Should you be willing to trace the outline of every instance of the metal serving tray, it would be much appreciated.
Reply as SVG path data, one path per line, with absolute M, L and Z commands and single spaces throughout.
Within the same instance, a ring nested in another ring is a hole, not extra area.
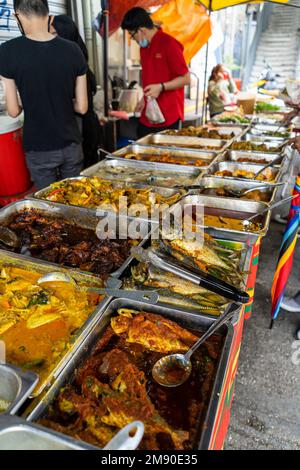
M 269 153 L 256 153 L 244 151 L 239 151 L 231 150 L 218 157 L 216 161 L 219 162 L 226 161 L 230 161 L 240 163 L 250 163 L 262 165 L 272 162 L 280 156 L 279 154 Z M 247 161 L 248 162 L 240 162 L 239 159 L 244 158 L 251 160 L 251 162 Z M 265 163 L 264 164 L 256 162 L 264 159 Z M 284 155 L 283 154 L 280 163 L 283 161 Z M 278 165 L 279 163 L 275 164 Z
M 250 143 L 256 145 L 260 145 L 264 144 L 268 149 L 268 151 L 267 152 L 256 150 L 258 151 L 252 150 L 237 150 L 238 151 L 242 151 L 252 153 L 252 152 L 259 153 L 271 153 L 278 154 L 278 153 L 277 149 L 280 144 L 280 142 L 274 142 L 274 140 L 270 142 L 266 141 L 262 143 L 263 142 L 256 140 L 254 140 Z M 241 138 L 238 142 L 242 142 Z M 229 149 L 231 150 L 235 150 L 237 149 Z
M 56 207 L 71 207 L 80 208 L 82 211 L 82 216 L 84 212 L 95 214 L 99 217 L 101 217 L 110 213 L 112 213 L 108 210 L 103 210 L 101 209 L 84 207 L 75 205 L 73 206 L 57 202 L 49 201 L 46 198 L 46 194 L 51 190 L 50 186 L 37 192 L 32 195 L 28 196 L 28 199 L 35 199 L 45 201 L 51 204 Z M 135 185 L 131 184 L 130 187 L 134 187 L 140 189 L 147 189 L 151 188 L 153 193 L 155 193 L 167 198 L 175 195 L 180 193 L 178 189 L 166 188 L 148 185 L 141 184 Z M 88 177 L 80 176 L 79 177 L 71 178 L 63 180 L 61 181 L 79 181 Z M 117 188 L 121 188 L 128 187 L 124 183 L 120 182 L 115 182 L 114 187 Z M 142 222 L 148 222 L 148 218 L 146 219 L 142 217 L 130 218 L 128 219 L 133 219 L 138 220 Z M 117 214 L 114 211 L 113 214 Z
M 177 171 L 178 168 L 188 170 L 196 169 L 201 171 L 207 167 L 216 156 L 217 152 L 211 152 L 206 150 L 187 148 L 180 148 L 156 145 L 152 144 L 143 144 L 136 143 L 123 148 L 112 154 L 116 158 L 124 160 L 124 157 L 128 154 L 132 153 L 134 154 L 145 155 L 145 160 L 125 159 L 129 161 L 137 163 L 146 163 L 156 169 Z M 147 155 L 152 155 L 163 156 L 167 154 L 178 159 L 185 157 L 190 158 L 193 164 L 193 160 L 203 160 L 207 165 L 201 166 L 185 165 L 161 162 L 150 162 L 146 160 Z M 152 137 L 158 137 L 157 134 Z
M 252 180 L 238 179 L 232 179 L 229 183 L 228 179 L 219 177 L 209 176 L 201 179 L 200 183 L 198 184 L 204 188 L 199 191 L 201 195 L 210 195 L 201 193 L 205 190 L 210 190 L 222 188 L 227 187 L 233 190 L 240 191 L 250 189 L 260 185 Z M 269 198 L 267 203 L 270 204 L 274 199 L 278 188 L 276 186 L 275 188 L 269 185 L 269 189 L 267 188 L 261 190 L 262 193 L 268 194 Z M 236 198 L 233 196 L 219 196 L 216 194 L 210 194 L 214 197 L 221 197 L 232 198 L 240 200 L 241 198 Z M 198 190 L 195 190 L 195 194 L 197 194 Z M 249 198 L 250 201 L 254 199 Z M 244 198 L 241 200 L 246 200 Z
M 97 450 L 96 448 L 81 441 L 81 442 L 71 439 L 67 436 L 34 424 L 29 423 L 24 420 L 23 419 L 11 416 L 0 416 L 0 450 L 84 450 Z
M 223 178 L 231 181 L 235 179 L 235 180 L 254 181 L 258 183 L 268 184 L 272 185 L 272 183 L 267 181 L 260 181 L 254 180 L 247 178 L 240 178 L 229 176 L 228 177 L 215 175 L 215 173 L 219 171 L 223 171 L 227 170 L 233 172 L 237 170 L 242 170 L 251 171 L 257 173 L 261 169 L 262 169 L 264 165 L 257 165 L 249 163 L 242 163 L 227 161 L 223 161 L 225 162 L 214 163 L 210 166 L 208 173 L 204 176 L 208 176 L 212 175 L 217 178 Z M 272 174 L 274 175 L 273 181 L 274 183 L 278 181 L 280 174 L 280 170 L 276 167 L 271 167 Z
M 3 208 L 0 212 L 0 225 L 4 226 L 8 226 L 12 218 L 24 210 L 38 210 L 42 215 L 56 219 L 65 219 L 75 226 L 95 230 L 100 222 L 101 218 L 94 213 L 78 207 L 63 205 L 55 205 L 51 202 L 29 199 L 17 202 Z M 140 233 L 144 235 L 139 246 L 142 246 L 148 238 L 151 231 L 151 225 L 145 222 L 141 222 Z M 110 276 L 119 277 L 130 263 L 132 258 L 130 255 L 127 260 L 120 266 L 120 268 L 110 274 Z M 49 263 L 41 259 L 43 263 L 48 264 L 57 268 L 62 266 L 55 263 Z M 74 271 L 84 272 L 79 269 L 71 268 L 65 266 L 65 269 L 71 269 Z M 20 255 L 26 259 L 31 260 L 34 258 L 24 255 Z M 128 218 L 122 218 L 122 224 L 131 219 Z M 117 217 L 116 227 L 119 227 L 119 218 Z M 85 273 L 90 275 L 97 276 L 95 273 Z
M 201 195 L 189 195 L 170 208 L 170 212 L 173 212 L 178 206 L 189 212 L 189 207 L 200 206 L 207 208 L 226 211 L 226 215 L 243 220 L 259 212 L 268 206 L 266 203 L 247 200 L 225 198 Z M 203 225 L 207 232 L 214 237 L 243 242 L 249 245 L 254 245 L 258 238 L 266 235 L 269 227 L 270 219 L 270 210 L 262 216 L 263 228 L 257 232 L 241 231 L 230 229 L 220 228 Z
M 98 305 L 88 319 L 76 333 L 70 342 L 70 348 L 62 358 L 58 360 L 58 362 L 44 382 L 38 384 L 31 395 L 32 397 L 36 397 L 43 392 L 60 373 L 72 356 L 76 350 L 98 319 L 106 305 L 110 302 L 111 298 L 106 296 Z M 60 268 L 53 264 L 42 262 L 38 260 L 24 260 L 24 257 L 19 255 L 10 253 L 0 250 L 0 262 L 6 265 L 35 271 L 41 273 L 41 276 L 54 271 L 56 272 L 60 271 L 65 273 L 66 269 Z M 91 287 L 103 287 L 103 281 L 93 276 L 68 269 L 68 273 L 78 282 L 82 282 Z
M 216 120 L 212 119 L 209 123 L 210 124 L 216 125 L 222 127 L 229 127 L 227 128 L 236 127 L 240 127 L 245 131 L 251 124 L 251 122 L 247 123 L 224 122 L 217 119 Z
M 81 174 L 83 176 L 97 176 L 105 179 L 114 181 L 118 180 L 130 185 L 135 183 L 139 184 L 141 183 L 156 186 L 172 188 L 173 186 L 197 184 L 197 180 L 203 172 L 203 167 L 191 167 L 176 165 L 160 164 L 160 163 L 122 159 L 118 158 L 108 158 L 84 170 Z M 156 152 L 159 149 L 155 148 Z
M 28 371 L 24 371 L 14 366 L 4 364 L 0 364 L 0 399 L 7 401 L 11 405 L 2 413 L 6 415 L 10 414 L 13 415 L 18 411 L 34 389 L 38 381 L 38 376 L 34 373 Z
M 170 308 L 139 302 L 130 301 L 122 299 L 116 299 L 110 303 L 96 323 L 88 337 L 85 339 L 55 383 L 48 392 L 41 400 L 37 400 L 27 419 L 31 422 L 35 422 L 43 417 L 59 393 L 62 387 L 71 382 L 74 376 L 75 371 L 89 355 L 93 347 L 104 332 L 109 323 L 112 316 L 119 308 L 131 308 L 135 310 L 142 310 L 153 313 L 158 314 L 177 322 L 182 326 L 200 331 L 206 330 L 215 320 L 202 315 L 184 312 L 174 308 Z M 232 323 L 228 322 L 218 332 L 224 336 L 224 344 L 222 353 L 219 362 L 212 392 L 204 424 L 199 432 L 199 449 L 207 449 L 210 441 L 219 401 L 220 395 L 223 385 L 228 364 L 233 337 L 234 332 Z
M 278 145 L 280 145 L 286 139 L 283 137 L 275 137 L 264 135 L 257 135 L 255 132 L 254 134 L 250 132 L 249 132 L 242 137 L 242 140 L 248 141 L 253 143 L 256 142 L 264 143 L 266 144 L 270 142 L 271 143 L 275 143 Z
M 177 147 L 187 148 L 185 149 L 191 148 L 207 150 L 206 147 L 212 147 L 212 152 L 219 152 L 223 150 L 228 145 L 228 141 L 224 140 L 216 139 L 207 139 L 195 137 L 176 136 L 172 136 L 161 134 L 151 134 L 138 140 L 137 143 L 144 145 L 156 145 L 172 147 L 179 148 Z
M 255 124 L 249 131 L 250 135 L 251 134 L 257 135 L 257 133 L 264 134 L 268 132 L 279 132 L 292 134 L 292 132 L 291 128 L 283 126 L 279 129 L 278 125 L 269 125 L 259 124 Z
M 246 130 L 241 127 L 232 125 L 231 128 L 224 126 L 219 126 L 221 127 L 214 126 L 211 130 L 209 127 L 204 130 L 209 130 L 207 131 L 213 130 L 217 131 L 220 135 L 227 135 L 233 133 L 234 135 L 235 136 L 230 139 L 226 139 L 229 143 L 232 139 L 241 135 Z M 167 130 L 157 133 L 160 135 L 169 135 L 170 131 L 174 132 L 174 137 L 179 137 L 181 131 L 177 130 Z M 198 138 L 203 138 L 200 136 L 195 136 Z M 185 137 L 191 137 L 189 136 L 182 136 Z M 185 131 L 185 128 L 181 129 Z

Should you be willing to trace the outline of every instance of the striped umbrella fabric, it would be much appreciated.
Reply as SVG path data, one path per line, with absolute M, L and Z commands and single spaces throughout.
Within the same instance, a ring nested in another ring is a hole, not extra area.
M 288 219 L 288 223 L 284 234 L 280 250 L 276 271 L 274 277 L 272 288 L 272 305 L 270 330 L 272 328 L 274 321 L 278 316 L 281 304 L 285 291 L 289 276 L 292 268 L 294 252 L 297 240 L 298 231 L 300 220 L 300 176 L 298 174 L 293 192 L 296 197 L 292 202 Z

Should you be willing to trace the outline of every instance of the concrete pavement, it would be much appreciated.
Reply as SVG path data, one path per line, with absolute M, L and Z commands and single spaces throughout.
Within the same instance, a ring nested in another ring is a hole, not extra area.
M 268 236 L 264 240 L 262 245 L 253 315 L 251 319 L 246 321 L 239 365 L 230 425 L 225 448 L 229 450 L 252 449 L 273 450 L 280 449 L 295 449 L 300 450 L 300 341 L 295 343 L 294 333 L 300 326 L 300 314 L 293 314 L 282 311 L 272 330 L 269 330 L 270 314 L 270 291 L 284 226 L 272 222 Z M 294 268 L 288 285 L 287 294 L 294 295 L 300 288 L 300 240 L 299 240 L 294 260 Z M 299 351 L 298 356 L 294 356 L 299 365 L 293 364 L 292 356 Z

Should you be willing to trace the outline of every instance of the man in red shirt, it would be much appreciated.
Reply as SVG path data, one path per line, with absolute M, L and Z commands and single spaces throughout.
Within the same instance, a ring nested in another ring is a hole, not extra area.
M 142 81 L 145 95 L 139 107 L 141 115 L 138 131 L 139 138 L 151 133 L 157 132 L 167 129 L 178 129 L 180 120 L 184 120 L 184 87 L 190 84 L 190 76 L 188 68 L 183 55 L 183 47 L 176 39 L 165 33 L 154 24 L 149 13 L 142 8 L 137 7 L 128 11 L 125 16 L 122 23 L 122 29 L 127 30 L 132 38 L 141 46 Z M 156 99 L 164 117 L 165 121 L 161 124 L 155 124 L 146 117 L 146 105 L 148 97 Z

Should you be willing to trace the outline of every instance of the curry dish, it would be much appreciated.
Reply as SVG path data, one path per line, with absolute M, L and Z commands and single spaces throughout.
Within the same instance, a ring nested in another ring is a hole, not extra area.
M 188 166 L 194 166 L 198 167 L 207 166 L 209 162 L 201 159 L 194 159 L 190 157 L 181 157 L 173 156 L 169 153 L 157 155 L 138 154 L 130 153 L 125 155 L 125 159 L 132 159 L 153 162 L 174 164 Z
M 243 196 L 242 194 L 239 199 L 248 200 L 253 200 L 259 202 L 269 202 L 272 196 L 272 191 L 265 191 L 255 190 Z M 222 187 L 218 187 L 220 188 L 209 188 L 202 190 L 201 189 L 201 194 L 205 194 L 210 195 L 224 197 L 238 197 L 233 194 L 234 191 L 237 191 L 236 188 L 233 188 L 233 192 L 231 192 L 230 188 Z
M 143 205 L 150 212 L 152 207 L 156 204 L 160 205 L 163 204 L 172 205 L 181 197 L 180 193 L 176 193 L 173 197 L 164 197 L 157 193 L 154 188 L 140 189 L 122 186 L 117 188 L 112 182 L 103 180 L 97 177 L 72 179 L 52 184 L 50 189 L 43 193 L 41 197 L 45 199 L 53 202 L 90 208 L 101 208 L 112 211 L 118 212 L 122 209 L 128 209 L 135 205 Z
M 245 231 L 242 219 L 232 218 L 224 216 L 212 215 L 204 215 L 204 225 L 207 226 L 219 228 L 223 228 L 231 230 L 241 231 Z M 255 232 L 262 230 L 262 224 L 253 222 L 247 227 L 246 231 Z
M 217 129 L 211 129 L 203 127 L 196 127 L 190 126 L 188 127 L 183 129 L 179 131 L 177 130 L 170 130 L 165 133 L 165 134 L 175 136 L 184 136 L 204 138 L 217 139 L 226 140 L 230 140 L 234 138 L 235 137 L 235 133 L 228 130 L 228 134 L 219 133 Z
M 85 322 L 95 309 L 100 300 L 98 295 L 79 288 L 75 289 L 72 285 L 55 283 L 47 284 L 47 288 L 42 288 L 37 285 L 37 280 L 42 276 L 40 273 L 6 265 L 2 263 L 0 267 L 0 340 L 4 341 L 6 346 L 6 356 L 7 362 L 38 373 L 42 383 L 49 375 L 69 348 L 69 343 L 77 331 Z
M 20 246 L 17 251 L 39 259 L 78 269 L 96 274 L 103 278 L 107 278 L 109 274 L 117 270 L 123 264 L 130 254 L 131 247 L 138 242 L 131 240 L 100 240 L 97 236 L 94 230 L 89 229 L 74 225 L 64 218 L 56 218 L 45 215 L 37 210 L 32 209 L 22 211 L 13 217 L 8 226 L 12 230 L 16 233 L 20 241 Z M 0 249 L 8 249 L 8 247 L 0 242 Z
M 90 355 L 76 372 L 73 382 L 62 389 L 54 404 L 39 423 L 97 446 L 102 447 L 124 426 L 135 420 L 143 420 L 145 427 L 145 434 L 139 449 L 148 450 L 186 450 L 196 448 L 204 421 L 223 345 L 223 338 L 217 334 L 208 339 L 192 357 L 192 374 L 188 381 L 179 387 L 170 389 L 158 385 L 152 378 L 151 370 L 154 364 L 164 355 L 179 352 L 186 352 L 198 338 L 199 333 L 194 333 L 182 328 L 178 324 L 159 315 L 147 312 L 139 312 L 129 309 L 120 309 L 117 316 L 112 317 L 110 324 Z M 184 396 L 184 406 L 181 405 Z
M 215 176 L 228 177 L 238 178 L 242 178 L 260 181 L 266 181 L 271 183 L 275 181 L 275 177 L 274 172 L 272 169 L 268 168 L 265 170 L 256 177 L 256 173 L 251 171 L 240 169 L 239 169 L 232 171 L 228 170 L 218 171 L 214 173 Z

